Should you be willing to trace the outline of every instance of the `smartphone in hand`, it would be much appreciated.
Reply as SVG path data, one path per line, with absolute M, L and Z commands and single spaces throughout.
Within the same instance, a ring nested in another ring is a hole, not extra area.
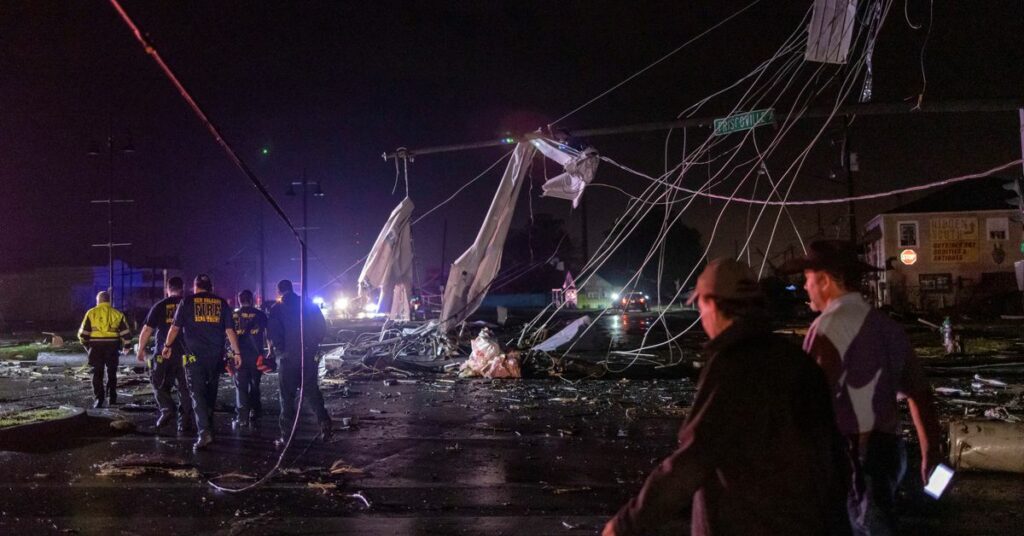
M 924 488 L 925 493 L 936 499 L 940 498 L 946 488 L 952 479 L 954 472 L 951 468 L 943 464 L 939 464 L 933 471 L 928 482 Z

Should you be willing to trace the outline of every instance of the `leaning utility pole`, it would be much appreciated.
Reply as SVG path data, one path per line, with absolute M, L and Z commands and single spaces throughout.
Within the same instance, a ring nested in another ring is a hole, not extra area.
M 945 101 L 923 103 L 919 106 L 902 102 L 896 103 L 862 103 L 843 106 L 837 110 L 830 108 L 815 108 L 799 115 L 801 119 L 823 119 L 833 117 L 843 117 L 912 114 L 916 115 L 942 113 L 987 113 L 1017 111 L 1024 106 L 1024 99 L 999 99 L 995 100 L 979 100 Z M 589 137 L 661 131 L 686 127 L 712 127 L 715 119 L 721 119 L 721 116 L 711 116 L 611 127 L 577 129 L 572 131 L 573 136 Z M 403 148 L 383 154 L 384 159 L 403 158 L 432 154 L 494 147 L 514 144 L 519 141 L 547 137 L 548 133 L 538 132 L 529 132 L 518 138 L 506 137 L 494 140 L 412 149 Z M 790 113 L 774 113 L 776 121 L 787 119 Z

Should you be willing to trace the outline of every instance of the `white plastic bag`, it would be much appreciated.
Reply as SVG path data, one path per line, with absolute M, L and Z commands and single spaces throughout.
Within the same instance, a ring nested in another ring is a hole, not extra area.
M 521 378 L 521 371 L 517 353 L 511 353 L 507 355 L 503 353 L 499 344 L 488 329 L 484 328 L 471 343 L 472 354 L 468 360 L 459 368 L 459 377 L 510 378 Z

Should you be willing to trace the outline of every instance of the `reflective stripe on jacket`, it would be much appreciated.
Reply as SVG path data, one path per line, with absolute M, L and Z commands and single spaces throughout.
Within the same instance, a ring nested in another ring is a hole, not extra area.
M 110 303 L 103 302 L 86 312 L 78 334 L 79 338 L 84 346 L 92 342 L 116 342 L 120 340 L 126 347 L 131 341 L 130 331 L 124 314 L 112 307 Z

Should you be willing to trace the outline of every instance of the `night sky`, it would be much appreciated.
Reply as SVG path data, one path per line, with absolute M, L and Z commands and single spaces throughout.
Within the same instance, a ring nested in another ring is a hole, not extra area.
M 322 183 L 326 198 L 310 200 L 313 284 L 324 283 L 363 256 L 403 191 L 401 183 L 393 196 L 394 164 L 380 159 L 383 151 L 483 140 L 533 130 L 568 112 L 749 2 L 170 2 L 126 1 L 123 5 L 225 135 L 300 225 L 300 199 L 284 196 L 288 183 L 303 176 Z M 112 131 L 116 148 L 130 140 L 136 152 L 115 155 L 116 196 L 136 199 L 133 207 L 117 209 L 115 240 L 135 243 L 122 253 L 129 262 L 145 264 L 153 257 L 178 256 L 186 272 L 207 271 L 225 287 L 254 286 L 257 278 L 257 194 L 220 149 L 106 2 L 3 2 L 0 13 L 0 270 L 18 270 L 51 265 L 105 264 L 106 252 L 89 244 L 106 241 L 105 211 L 88 201 L 107 197 L 107 158 L 86 155 Z M 794 30 L 809 2 L 764 0 L 749 11 L 560 125 L 570 129 L 664 120 L 754 68 Z M 909 185 L 984 169 L 1021 157 L 1016 113 L 858 118 L 852 130 L 854 150 L 860 154 L 859 194 Z M 1024 85 L 1024 5 L 1008 1 L 936 2 L 926 56 L 926 103 L 952 99 L 1021 98 Z M 908 14 L 920 31 L 907 26 L 901 1 L 895 4 L 875 50 L 875 102 L 914 101 L 921 90 L 920 53 L 928 27 L 929 2 L 910 0 Z M 422 271 L 438 266 L 442 224 L 447 218 L 449 263 L 472 241 L 503 166 L 413 229 Z M 410 166 L 410 190 L 419 213 L 436 204 L 507 151 L 507 147 L 419 157 Z M 605 155 L 652 174 L 661 172 L 664 133 L 593 138 L 590 142 Z M 267 211 L 268 280 L 298 276 L 297 248 L 282 224 Z M 844 196 L 846 185 L 824 181 L 833 150 L 822 146 L 799 181 L 791 198 Z M 591 207 L 591 249 L 627 200 L 610 189 L 592 188 L 585 195 Z M 538 198 L 542 173 L 534 171 L 533 211 L 553 213 L 578 233 L 579 217 L 568 202 Z M 746 207 L 737 207 L 711 253 L 731 253 L 744 228 Z M 643 183 L 604 165 L 596 179 L 637 193 Z M 717 207 L 703 200 L 683 221 L 704 232 Z M 859 222 L 910 198 L 859 205 Z M 816 232 L 817 210 L 794 210 L 801 231 Z M 791 153 L 809 141 L 810 125 L 793 132 Z M 708 114 L 728 110 L 732 103 L 728 95 L 708 105 Z M 831 206 L 821 215 L 826 227 L 846 210 Z M 782 228 L 775 249 L 787 248 L 794 235 Z M 515 224 L 529 217 L 526 187 Z

